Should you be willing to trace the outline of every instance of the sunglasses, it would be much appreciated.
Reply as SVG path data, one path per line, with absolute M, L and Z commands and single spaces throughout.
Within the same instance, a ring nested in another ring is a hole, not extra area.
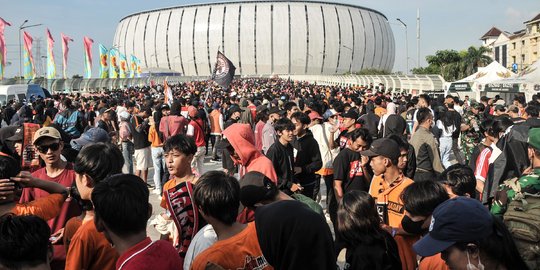
M 60 147 L 60 143 L 51 143 L 53 144 L 45 145 L 37 145 L 36 147 L 39 152 L 43 153 L 47 153 L 49 149 L 53 151 L 57 151 Z

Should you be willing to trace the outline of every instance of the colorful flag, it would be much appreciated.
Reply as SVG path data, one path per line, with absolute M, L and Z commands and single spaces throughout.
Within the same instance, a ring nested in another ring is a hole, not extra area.
M 121 53 L 119 53 L 119 59 L 120 73 L 119 78 L 126 78 L 126 75 L 127 77 L 129 71 L 128 70 L 128 66 L 127 59 L 125 55 Z
M 100 61 L 100 78 L 108 78 L 109 76 L 109 72 L 108 59 L 109 57 L 107 48 L 104 45 L 100 44 L 99 43 Z
M 2 80 L 4 75 L 4 72 L 6 64 L 6 57 L 7 53 L 4 35 L 4 29 L 6 25 L 11 27 L 11 24 L 4 20 L 5 19 L 0 18 L 0 80 Z
M 164 81 L 164 103 L 167 103 L 170 107 L 173 100 L 172 90 L 168 85 L 167 81 Z
M 24 32 L 24 78 L 27 79 L 34 79 L 35 77 L 35 71 L 33 58 L 32 53 L 32 46 L 33 40 L 31 36 L 25 31 Z
M 136 77 L 139 77 L 137 78 L 141 77 L 142 72 L 141 61 L 142 60 L 137 59 L 137 66 Z
M 53 51 L 54 43 L 55 42 L 51 34 L 49 29 L 47 29 L 47 40 L 48 44 L 47 55 L 47 79 L 54 79 L 56 76 L 56 69 L 55 64 L 54 55 Z
M 138 70 L 138 67 L 139 61 L 136 56 L 132 55 L 131 55 L 130 72 L 130 78 L 134 78 Z
M 109 75 L 110 78 L 118 78 L 119 76 L 118 56 L 119 51 L 115 48 L 111 48 L 109 51 L 110 64 Z
M 66 71 L 67 69 L 67 61 L 69 48 L 68 46 L 68 42 L 72 42 L 75 41 L 71 38 L 61 33 L 62 42 L 63 60 L 63 78 L 66 79 L 67 79 Z
M 83 40 L 85 53 L 85 78 L 91 78 L 92 76 L 92 46 L 94 41 L 90 38 L 85 36 Z
M 215 82 L 227 90 L 235 74 L 235 67 L 231 61 L 223 54 L 218 50 L 217 58 L 212 78 Z

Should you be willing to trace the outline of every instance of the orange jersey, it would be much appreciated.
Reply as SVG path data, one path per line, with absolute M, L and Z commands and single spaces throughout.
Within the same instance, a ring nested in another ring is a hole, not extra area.
M 44 197 L 40 198 L 30 202 L 17 204 L 12 210 L 12 213 L 19 216 L 26 215 L 35 215 L 45 220 L 49 220 L 55 218 L 60 214 L 65 198 L 63 194 L 51 194 Z
M 114 270 L 116 262 L 119 256 L 115 249 L 113 249 L 103 233 L 98 232 L 93 220 L 89 220 L 80 227 L 72 238 L 66 258 L 66 270 L 78 270 L 82 269 L 89 270 L 107 270 L 109 269 Z

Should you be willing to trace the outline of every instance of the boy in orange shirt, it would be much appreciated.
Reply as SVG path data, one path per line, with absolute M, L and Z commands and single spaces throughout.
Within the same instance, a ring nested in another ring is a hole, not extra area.
M 115 264 L 118 257 L 117 253 L 106 238 L 103 233 L 98 232 L 93 221 L 94 214 L 91 210 L 86 212 L 82 225 L 73 236 L 67 253 L 65 269 L 70 270 L 87 269 L 85 270 L 97 269 L 102 270 L 115 269 Z M 95 143 L 84 147 L 79 154 L 74 165 L 74 169 L 76 173 L 76 185 L 82 200 L 90 200 L 92 191 L 97 184 L 104 180 L 108 176 L 121 173 L 124 160 L 120 151 L 115 145 L 104 143 Z

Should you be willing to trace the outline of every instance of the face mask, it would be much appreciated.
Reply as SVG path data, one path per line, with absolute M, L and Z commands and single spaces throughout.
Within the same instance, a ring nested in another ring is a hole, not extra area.
M 422 228 L 422 226 L 425 222 L 425 218 L 424 220 L 416 221 L 416 222 L 406 215 L 402 218 L 401 224 L 404 230 L 408 233 L 416 235 L 420 235 L 428 232 L 428 228 Z
M 466 267 L 467 267 L 467 270 L 484 270 L 484 266 L 481 262 L 480 257 L 480 255 L 478 259 L 479 261 L 478 266 L 471 264 L 469 255 L 469 251 L 467 249 L 467 255 L 468 263 Z

